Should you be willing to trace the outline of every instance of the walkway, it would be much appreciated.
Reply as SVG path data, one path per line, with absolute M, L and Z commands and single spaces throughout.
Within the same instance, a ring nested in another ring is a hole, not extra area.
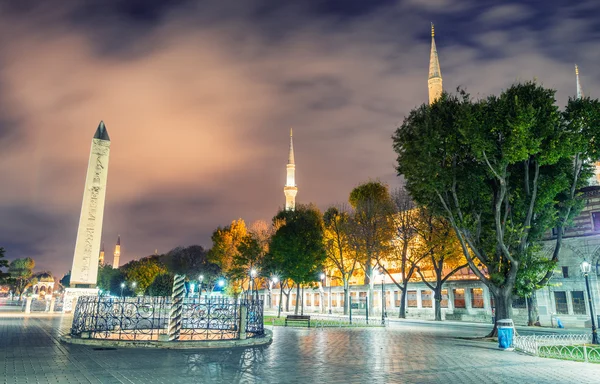
M 58 317 L 0 317 L 0 371 L 5 383 L 309 383 L 513 383 L 599 383 L 600 366 L 539 358 L 497 350 L 494 343 L 464 340 L 454 337 L 482 335 L 485 331 L 477 327 L 432 326 L 415 323 L 395 323 L 389 328 L 338 329 L 274 328 L 274 343 L 268 347 L 204 352 L 187 351 L 116 349 L 95 349 L 83 346 L 62 344 L 57 340 L 60 334 L 69 331 L 70 316 Z

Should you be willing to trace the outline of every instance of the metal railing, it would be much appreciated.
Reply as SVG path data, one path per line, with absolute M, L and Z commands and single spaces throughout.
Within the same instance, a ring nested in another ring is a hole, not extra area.
M 311 313 L 311 322 L 314 324 L 315 328 L 322 327 L 320 328 L 331 327 L 383 327 L 384 325 L 381 324 L 381 318 L 371 318 L 367 320 L 365 317 L 357 317 L 353 316 L 351 320 L 348 316 L 326 316 L 312 315 Z M 388 319 L 385 317 L 385 326 L 390 325 L 389 324 Z
M 513 344 L 516 350 L 535 356 L 560 359 L 589 362 L 600 363 L 600 346 L 591 345 L 592 338 L 592 334 L 565 334 L 561 335 L 546 335 L 518 336 L 514 338 Z
M 71 331 L 72 336 L 99 339 L 161 341 L 167 335 L 171 305 L 171 297 L 149 297 L 121 298 L 85 296 L 79 298 L 75 309 Z M 240 339 L 241 305 L 247 306 L 245 326 L 246 337 L 264 336 L 262 303 L 257 301 L 238 301 L 227 298 L 185 298 L 183 304 L 179 341 L 222 340 Z

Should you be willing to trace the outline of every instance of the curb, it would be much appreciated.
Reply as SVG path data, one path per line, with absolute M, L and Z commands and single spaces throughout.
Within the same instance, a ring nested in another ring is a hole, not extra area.
M 223 349 L 249 347 L 262 346 L 269 345 L 272 341 L 273 332 L 270 330 L 265 329 L 265 335 L 262 337 L 249 338 L 244 340 L 237 340 L 185 341 L 178 342 L 156 341 L 115 340 L 95 339 L 88 339 L 74 338 L 69 335 L 65 335 L 60 337 L 61 342 L 70 344 L 92 346 L 92 347 L 145 348 L 170 349 Z

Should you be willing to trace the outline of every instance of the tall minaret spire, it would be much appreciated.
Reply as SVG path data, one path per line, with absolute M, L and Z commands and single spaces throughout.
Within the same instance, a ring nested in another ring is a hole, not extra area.
M 113 268 L 116 269 L 119 267 L 120 257 L 121 254 L 120 249 L 120 235 L 118 235 L 117 243 L 116 244 L 114 253 Z
M 284 192 L 286 199 L 285 210 L 295 210 L 295 198 L 297 194 L 297 189 L 295 181 L 295 167 L 294 154 L 293 143 L 292 128 L 290 128 L 290 140 L 289 153 L 287 167 L 287 171 L 286 184 L 284 187 Z
M 442 91 L 443 90 L 442 83 L 442 77 L 439 62 L 438 55 L 435 42 L 435 35 L 434 26 L 432 22 L 431 27 L 431 35 L 432 39 L 431 44 L 430 63 L 429 70 L 428 86 L 429 92 L 429 104 L 431 104 L 441 97 Z
M 99 264 L 102 265 L 104 264 L 105 254 L 104 246 L 103 242 L 100 249 L 99 260 Z
M 596 162 L 594 165 L 594 174 L 589 178 L 588 183 L 589 185 L 596 186 L 600 185 L 600 162 Z M 577 65 L 575 65 L 576 82 L 577 90 L 577 99 L 581 99 L 581 98 L 585 97 L 581 85 L 579 75 L 579 69 Z
M 577 98 L 580 99 L 584 96 L 581 85 L 579 75 L 579 70 L 577 65 L 575 65 L 576 82 L 577 86 Z

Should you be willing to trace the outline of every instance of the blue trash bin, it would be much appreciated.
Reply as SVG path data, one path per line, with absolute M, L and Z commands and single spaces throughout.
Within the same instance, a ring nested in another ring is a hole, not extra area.
M 502 320 L 498 320 L 497 323 L 498 338 L 499 348 L 505 350 L 512 350 L 513 339 L 514 335 L 514 325 L 511 319 L 504 319 Z

